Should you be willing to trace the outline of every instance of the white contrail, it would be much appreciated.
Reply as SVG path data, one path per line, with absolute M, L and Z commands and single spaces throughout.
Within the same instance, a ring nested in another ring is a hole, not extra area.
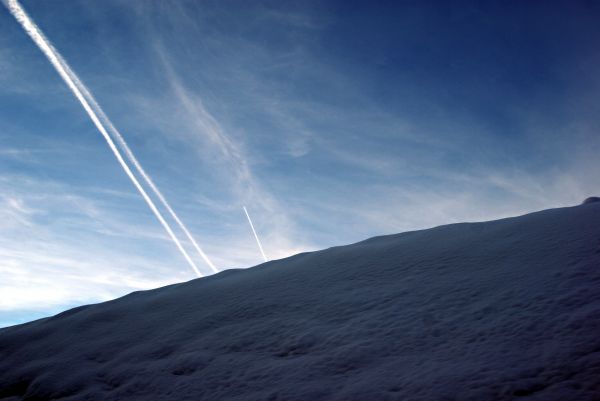
M 198 244 L 188 229 L 175 212 L 149 175 L 145 171 L 135 156 L 119 131 L 113 124 L 84 83 L 79 78 L 71 69 L 70 67 L 53 46 L 49 42 L 49 45 L 54 51 L 62 65 L 66 73 L 69 75 L 73 82 L 84 96 L 99 118 L 104 124 L 108 131 L 117 142 L 123 152 L 166 209 L 190 241 L 198 253 L 215 274 L 219 271 Z
M 246 215 L 251 228 L 257 243 L 260 251 L 266 263 L 268 259 L 265 254 L 258 236 L 256 232 L 251 219 L 247 210 L 245 206 L 243 206 L 244 211 Z
M 142 196 L 150 208 L 169 235 L 193 270 L 199 277 L 203 276 L 180 242 L 151 199 L 141 185 L 123 158 L 106 129 L 82 92 L 75 83 L 72 77 L 67 71 L 68 66 L 65 60 L 61 58 L 58 53 L 35 24 L 25 12 L 17 0 L 2 0 L 11 13 L 48 59 L 82 105 L 92 121 L 104 138 L 125 172 Z
M 219 271 L 200 247 L 190 232 L 172 208 L 163 195 L 143 168 L 131 150 L 121 134 L 108 117 L 87 88 L 79 79 L 66 63 L 64 59 L 59 58 L 68 75 L 70 76 L 74 83 L 86 98 L 91 106 L 112 135 L 124 152 L 126 156 L 163 205 L 190 241 L 196 250 L 213 272 L 218 273 Z

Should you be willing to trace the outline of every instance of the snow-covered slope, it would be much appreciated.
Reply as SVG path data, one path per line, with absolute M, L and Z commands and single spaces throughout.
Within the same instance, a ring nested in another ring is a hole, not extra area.
M 380 400 L 600 400 L 600 203 L 593 202 L 576 207 L 548 210 L 524 216 L 485 223 L 453 224 L 432 229 L 374 238 L 356 244 L 298 255 L 245 270 L 223 272 L 214 276 L 154 290 L 134 293 L 111 302 L 77 308 L 47 319 L 0 330 L 0 399 L 5 400 L 345 400 L 375 401 Z

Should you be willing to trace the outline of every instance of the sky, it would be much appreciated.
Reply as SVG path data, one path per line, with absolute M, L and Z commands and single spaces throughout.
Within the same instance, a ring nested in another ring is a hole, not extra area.
M 538 2 L 258 1 L 61 0 L 45 1 L 22 0 L 21 4 L 83 81 L 202 248 L 220 270 L 251 267 L 263 261 L 242 207 L 246 205 L 268 258 L 274 259 L 382 235 L 458 222 L 491 220 L 548 208 L 575 205 L 587 197 L 600 194 L 600 3 L 589 1 Z M 57 73 L 5 7 L 0 7 L 0 327 L 47 316 L 77 305 L 105 301 L 131 292 L 194 279 L 195 275 L 118 164 L 99 132 Z M 212 273 L 180 231 L 176 231 L 204 275 Z

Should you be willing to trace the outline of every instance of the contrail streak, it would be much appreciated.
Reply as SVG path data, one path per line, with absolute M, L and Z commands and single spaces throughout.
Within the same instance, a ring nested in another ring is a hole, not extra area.
M 247 210 L 245 206 L 243 206 L 244 211 L 246 215 L 251 228 L 257 243 L 260 251 L 266 263 L 268 259 L 265 254 L 258 236 L 256 232 L 251 219 Z
M 150 176 L 145 171 L 133 154 L 119 131 L 113 125 L 103 111 L 98 107 L 101 112 L 101 116 L 103 117 L 109 128 L 113 133 L 121 147 L 125 152 L 128 159 L 132 162 L 136 169 L 143 178 L 178 225 L 203 259 L 213 272 L 218 273 L 219 271 L 200 247 L 194 238 L 156 186 Z
M 172 208 L 163 195 L 143 168 L 116 127 L 112 123 L 86 86 L 81 82 L 77 76 L 69 67 L 64 60 L 59 59 L 63 64 L 63 66 L 75 84 L 86 98 L 91 106 L 117 142 L 129 160 L 163 205 L 190 241 L 196 250 L 213 272 L 218 273 L 219 271 L 200 247 L 190 232 Z
M 86 111 L 92 121 L 104 138 L 125 172 L 144 199 L 156 217 L 164 228 L 193 270 L 199 277 L 203 276 L 178 239 L 151 199 L 141 185 L 123 158 L 103 124 L 86 97 L 78 87 L 73 78 L 75 75 L 68 66 L 66 62 L 53 47 L 48 40 L 23 9 L 17 0 L 2 0 L 11 13 L 48 59 L 62 78 Z
M 80 91 L 84 96 L 99 118 L 104 124 L 108 131 L 117 142 L 121 149 L 150 188 L 181 229 L 192 244 L 198 253 L 215 274 L 219 271 L 198 244 L 188 229 L 175 212 L 161 192 L 154 183 L 152 179 L 143 168 L 131 150 L 118 129 L 112 123 L 94 97 L 86 86 L 72 70 L 65 60 L 61 57 L 53 46 L 49 44 L 54 51 L 66 72 Z

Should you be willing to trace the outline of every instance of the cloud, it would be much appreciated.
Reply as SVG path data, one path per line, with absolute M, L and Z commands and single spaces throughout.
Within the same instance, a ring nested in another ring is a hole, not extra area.
M 211 212 L 221 212 L 233 216 L 239 227 L 234 234 L 248 236 L 248 240 L 252 241 L 252 234 L 248 233 L 242 207 L 245 204 L 252 208 L 256 221 L 261 223 L 256 227 L 262 234 L 265 250 L 275 257 L 287 256 L 299 249 L 304 250 L 309 247 L 300 240 L 296 233 L 296 228 L 278 199 L 277 195 L 267 190 L 252 170 L 253 159 L 261 159 L 261 155 L 250 157 L 245 132 L 238 130 L 234 133 L 227 132 L 220 120 L 209 110 L 198 91 L 190 85 L 186 85 L 182 77 L 175 71 L 171 57 L 161 45 L 155 45 L 156 56 L 163 68 L 167 91 L 159 98 L 152 96 L 132 96 L 131 102 L 145 121 L 162 134 L 162 140 L 177 141 L 187 149 L 193 149 L 196 154 L 196 177 L 202 190 L 192 197 L 210 207 Z M 208 183 L 215 179 L 219 186 Z M 232 242 L 231 236 L 225 241 Z
M 205 107 L 199 95 L 187 89 L 169 66 L 165 64 L 166 75 L 176 101 L 182 106 L 181 110 L 185 113 L 184 117 L 188 124 L 189 134 L 195 136 L 199 135 L 205 138 L 200 152 L 202 156 L 207 154 L 206 143 L 211 145 L 208 152 L 213 153 L 217 151 L 221 156 L 220 167 L 229 174 L 223 174 L 223 178 L 229 182 L 233 191 L 232 197 L 228 203 L 242 211 L 242 205 L 246 204 L 259 214 L 257 221 L 268 222 L 262 224 L 261 232 L 265 231 L 269 241 L 265 242 L 270 254 L 280 256 L 290 256 L 289 249 L 299 249 L 291 246 L 293 240 L 293 224 L 287 215 L 275 196 L 264 189 L 251 170 L 241 139 L 237 142 L 226 134 L 220 123 L 216 119 Z M 163 61 L 167 58 L 162 54 Z
M 158 277 L 152 274 L 146 275 L 143 271 L 152 271 L 153 266 L 147 260 L 143 261 L 143 269 L 133 269 L 136 265 L 140 267 L 140 261 L 133 258 L 123 258 L 117 263 L 129 263 L 129 269 L 107 269 L 106 261 L 114 260 L 114 256 L 95 252 L 94 256 L 65 247 L 44 246 L 34 253 L 31 247 L 21 247 L 17 245 L 11 249 L 6 248 L 0 249 L 0 273 L 4 278 L 0 286 L 0 312 L 15 310 L 41 310 L 69 305 L 103 301 L 120 296 L 136 290 L 154 288 L 179 281 L 173 275 Z M 179 274 L 179 280 L 184 278 Z
M 3 278 L 0 282 L 0 313 L 22 310 L 38 310 L 105 300 L 136 290 L 152 288 L 192 278 L 168 247 L 168 240 L 158 227 L 152 224 L 142 226 L 121 214 L 113 205 L 117 204 L 123 207 L 137 199 L 124 200 L 122 194 L 114 193 L 107 195 L 89 188 L 73 187 L 61 183 L 15 175 L 0 175 L 0 227 L 3 233 L 0 239 L 0 274 Z

